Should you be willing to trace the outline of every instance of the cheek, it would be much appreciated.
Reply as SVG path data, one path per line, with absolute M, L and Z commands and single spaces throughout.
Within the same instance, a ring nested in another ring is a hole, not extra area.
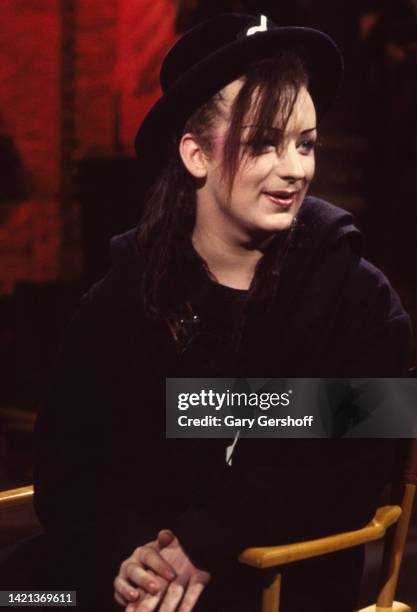
M 270 159 L 267 155 L 249 159 L 242 164 L 236 176 L 236 179 L 242 187 L 248 188 L 250 187 L 255 188 L 270 174 L 273 169 L 274 165 L 273 159 Z
M 312 156 L 307 158 L 306 159 L 304 163 L 304 169 L 307 183 L 310 183 L 314 176 L 315 172 L 315 158 L 316 157 Z

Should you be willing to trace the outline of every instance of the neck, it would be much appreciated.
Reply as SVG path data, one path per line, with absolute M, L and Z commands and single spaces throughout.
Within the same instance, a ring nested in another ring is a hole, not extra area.
M 204 229 L 196 222 L 192 236 L 192 243 L 194 248 L 197 252 L 205 261 L 211 273 L 217 282 L 235 289 L 249 289 L 255 272 L 256 265 L 263 255 L 263 248 L 255 247 L 248 242 L 244 242 L 228 240 L 223 234 L 218 232 L 216 226 L 205 225 Z

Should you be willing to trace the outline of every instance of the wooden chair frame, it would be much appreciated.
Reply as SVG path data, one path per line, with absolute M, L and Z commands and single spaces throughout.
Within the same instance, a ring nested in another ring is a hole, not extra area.
M 13 508 L 27 506 L 31 507 L 33 503 L 33 485 L 29 485 L 24 487 L 8 490 L 0 492 L 0 512 L 4 512 Z
M 7 546 L 14 543 L 19 539 L 30 536 L 36 533 L 40 532 L 41 528 L 33 507 L 33 485 L 23 487 L 0 492 L 0 542 L 1 546 Z
M 385 536 L 388 528 L 396 523 L 395 528 L 387 534 L 376 603 L 357 612 L 412 612 L 409 605 L 394 601 L 395 593 L 415 496 L 417 459 L 417 440 L 411 440 L 408 445 L 407 458 L 402 467 L 399 485 L 393 488 L 391 497 L 396 503 L 378 508 L 372 521 L 361 529 L 329 536 L 314 540 L 277 546 L 244 549 L 239 558 L 238 562 L 261 569 L 278 568 L 272 581 L 262 592 L 262 612 L 279 612 L 282 574 L 280 568 L 291 563 L 332 553 L 377 540 Z M 335 612 L 338 606 L 335 602 Z

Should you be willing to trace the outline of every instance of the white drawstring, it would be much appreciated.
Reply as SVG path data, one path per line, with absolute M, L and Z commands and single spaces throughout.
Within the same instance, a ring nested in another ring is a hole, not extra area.
M 229 466 L 233 465 L 232 464 L 232 458 L 235 446 L 236 446 L 238 438 L 239 438 L 240 430 L 237 430 L 233 441 L 231 445 L 229 445 L 226 449 L 226 464 Z

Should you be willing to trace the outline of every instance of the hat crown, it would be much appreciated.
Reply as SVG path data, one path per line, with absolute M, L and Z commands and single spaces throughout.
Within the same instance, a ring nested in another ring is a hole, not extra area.
M 161 88 L 164 92 L 168 89 L 186 72 L 212 54 L 241 38 L 264 31 L 270 27 L 276 27 L 271 20 L 262 15 L 256 16 L 244 14 L 226 13 L 215 17 L 196 26 L 184 34 L 172 47 L 165 58 L 161 68 L 160 77 Z

